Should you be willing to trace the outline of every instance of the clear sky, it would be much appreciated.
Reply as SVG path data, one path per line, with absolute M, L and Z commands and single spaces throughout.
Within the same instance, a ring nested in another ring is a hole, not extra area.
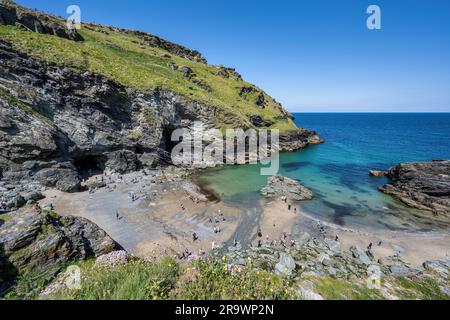
M 307 0 L 178 0 L 108 0 L 17 0 L 19 4 L 64 16 L 68 5 L 75 4 L 80 5 L 83 21 L 119 26 L 126 28 L 143 30 L 200 51 L 204 54 L 210 63 L 235 67 L 249 81 L 264 89 L 291 111 L 312 112 L 405 112 L 450 112 L 450 1 L 446 0 Z M 366 26 L 366 9 L 371 4 L 379 5 L 382 13 L 382 30 L 368 30 Z

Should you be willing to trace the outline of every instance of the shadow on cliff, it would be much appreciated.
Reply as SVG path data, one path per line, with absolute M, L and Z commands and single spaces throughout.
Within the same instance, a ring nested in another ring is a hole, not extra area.
M 11 287 L 18 275 L 18 271 L 10 262 L 5 255 L 4 246 L 1 242 L 0 244 L 0 299 L 4 297 Z

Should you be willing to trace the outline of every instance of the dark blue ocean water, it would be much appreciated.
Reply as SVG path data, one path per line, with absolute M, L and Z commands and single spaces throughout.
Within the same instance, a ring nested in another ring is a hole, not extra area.
M 308 113 L 294 114 L 298 126 L 315 130 L 321 137 L 326 139 L 326 143 L 295 152 L 280 154 L 280 173 L 297 180 L 315 192 L 316 199 L 301 203 L 302 209 L 307 213 L 320 219 L 344 226 L 354 226 L 375 228 L 429 230 L 449 227 L 444 223 L 432 222 L 428 214 L 408 208 L 394 199 L 379 192 L 378 187 L 388 181 L 384 178 L 376 178 L 369 176 L 368 171 L 373 168 L 383 170 L 402 162 L 427 161 L 435 159 L 450 159 L 450 113 L 442 114 L 392 114 Z M 201 180 L 225 200 L 243 206 L 251 206 L 260 201 L 259 190 L 265 185 L 267 177 L 261 176 L 258 164 L 209 170 L 202 174 Z

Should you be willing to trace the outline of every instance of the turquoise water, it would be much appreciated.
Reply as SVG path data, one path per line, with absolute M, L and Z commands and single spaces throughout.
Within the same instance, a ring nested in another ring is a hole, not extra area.
M 435 159 L 450 159 L 450 114 L 295 114 L 297 125 L 317 131 L 320 136 L 326 139 L 326 143 L 291 153 L 282 153 L 280 157 L 280 173 L 297 180 L 315 192 L 317 198 L 300 204 L 304 212 L 325 221 L 344 226 L 354 226 L 384 229 L 431 230 L 448 229 L 448 224 L 429 219 L 430 214 L 408 208 L 390 197 L 379 192 L 377 188 L 388 181 L 384 178 L 376 178 L 369 176 L 368 171 L 372 169 L 384 170 L 401 162 L 428 161 Z M 259 190 L 265 186 L 268 177 L 260 176 L 260 165 L 247 165 L 205 170 L 198 178 L 204 186 L 226 202 L 240 206 L 251 206 L 261 205 L 264 200 L 259 195 Z

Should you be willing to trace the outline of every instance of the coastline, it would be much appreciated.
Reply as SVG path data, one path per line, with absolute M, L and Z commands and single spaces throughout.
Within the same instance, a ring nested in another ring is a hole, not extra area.
M 419 265 L 425 261 L 434 259 L 449 258 L 450 234 L 445 232 L 417 232 L 357 229 L 331 224 L 309 215 L 302 210 L 300 205 L 294 205 L 289 211 L 285 202 L 276 200 L 267 202 L 261 200 L 261 208 L 241 208 L 205 197 L 200 201 L 193 196 L 195 188 L 189 178 L 180 178 L 179 172 L 171 170 L 165 171 L 155 171 L 147 176 L 142 172 L 122 175 L 122 182 L 107 184 L 104 188 L 72 194 L 51 190 L 45 193 L 47 199 L 41 200 L 41 205 L 51 202 L 56 212 L 63 216 L 74 215 L 87 218 L 97 224 L 130 253 L 139 257 L 150 260 L 166 255 L 174 256 L 187 251 L 199 255 L 210 252 L 213 247 L 229 247 L 235 240 L 245 246 L 256 246 L 260 240 L 263 245 L 282 239 L 287 234 L 287 241 L 298 241 L 305 232 L 313 237 L 334 239 L 337 235 L 343 249 L 347 250 L 354 245 L 364 249 L 372 242 L 375 260 L 388 258 L 399 254 L 403 261 L 412 265 Z M 130 194 L 135 194 L 136 200 L 130 199 Z M 214 232 L 214 226 L 221 230 L 217 233 Z M 193 239 L 194 233 L 198 236 L 198 240 Z M 260 230 L 263 237 L 257 236 Z M 164 176 L 168 181 L 161 181 Z M 116 211 L 120 217 L 116 218 Z

